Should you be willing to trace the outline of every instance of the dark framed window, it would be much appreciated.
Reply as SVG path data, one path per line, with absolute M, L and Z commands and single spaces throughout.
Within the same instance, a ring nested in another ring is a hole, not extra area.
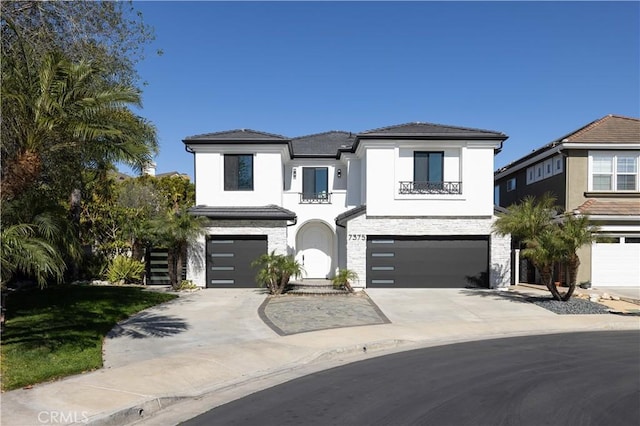
M 416 151 L 414 154 L 414 182 L 443 182 L 443 170 L 444 152 L 430 152 Z
M 224 191 L 253 191 L 253 154 L 230 155 L 228 154 L 224 156 Z
M 303 187 L 302 200 L 319 200 L 328 198 L 328 168 L 324 167 L 303 167 Z

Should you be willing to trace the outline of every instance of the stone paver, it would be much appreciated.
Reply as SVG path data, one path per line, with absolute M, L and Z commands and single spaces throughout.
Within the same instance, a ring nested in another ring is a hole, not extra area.
M 342 296 L 283 296 L 267 298 L 260 308 L 259 313 L 264 322 L 280 335 L 287 335 L 328 329 L 390 323 L 382 312 L 366 294 L 362 293 Z

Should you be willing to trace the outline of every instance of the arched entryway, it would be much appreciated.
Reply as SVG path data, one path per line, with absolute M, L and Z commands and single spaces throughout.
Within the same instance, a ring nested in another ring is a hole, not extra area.
M 296 257 L 299 262 L 303 264 L 305 272 L 304 278 L 319 279 L 329 278 L 331 274 L 334 237 L 333 231 L 328 226 L 321 222 L 314 221 L 306 224 L 301 227 L 297 234 L 296 243 L 297 253 Z

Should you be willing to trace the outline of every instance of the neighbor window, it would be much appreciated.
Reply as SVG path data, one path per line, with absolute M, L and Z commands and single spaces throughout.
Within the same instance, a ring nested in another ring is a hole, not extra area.
M 506 184 L 506 189 L 508 192 L 512 191 L 516 189 L 516 179 L 514 178 L 512 178 L 508 180 Z
M 328 200 L 328 168 L 324 167 L 303 167 L 303 191 L 301 201 L 321 201 Z
M 555 158 L 555 162 L 554 173 L 555 174 L 561 173 L 563 168 L 563 161 L 561 156 Z
M 529 184 L 534 183 L 535 181 L 535 174 L 534 167 L 529 167 L 527 170 L 527 179 L 526 183 Z
M 618 154 L 612 153 L 599 153 L 592 154 L 591 171 L 591 184 L 593 191 L 637 191 L 638 187 L 638 163 L 639 155 L 636 153 L 622 153 Z
M 224 155 L 224 191 L 253 191 L 253 155 L 249 154 L 242 154 L 240 155 Z

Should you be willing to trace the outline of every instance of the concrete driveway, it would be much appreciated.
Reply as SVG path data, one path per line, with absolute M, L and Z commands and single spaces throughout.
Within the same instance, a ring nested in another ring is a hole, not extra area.
M 392 323 L 399 325 L 431 324 L 442 323 L 474 323 L 498 321 L 502 321 L 508 318 L 513 320 L 524 321 L 546 318 L 553 318 L 555 314 L 529 303 L 523 302 L 516 294 L 506 291 L 501 291 L 478 289 L 366 289 L 367 293 Z
M 640 286 L 628 286 L 624 287 L 601 287 L 593 288 L 593 291 L 597 291 L 599 293 L 608 293 L 608 294 L 635 300 L 637 301 L 640 300 Z
M 256 289 L 210 289 L 184 295 L 172 302 L 147 310 L 116 326 L 105 340 L 104 349 L 105 368 L 53 382 L 4 393 L 2 397 L 2 425 L 38 424 L 38 413 L 52 412 L 76 415 L 92 424 L 128 424 L 160 411 L 161 416 L 149 418 L 150 424 L 177 424 L 202 411 L 204 400 L 209 408 L 291 379 L 346 363 L 394 351 L 490 338 L 579 331 L 640 329 L 640 318 L 620 315 L 558 315 L 532 304 L 522 302 L 516 293 L 485 290 L 371 289 L 366 292 L 391 323 L 330 329 L 280 336 L 263 322 L 258 312 L 267 295 Z M 346 303 L 357 297 L 343 297 L 342 302 Z M 294 303 L 304 299 L 286 296 Z M 342 303 L 332 297 L 333 303 Z
M 259 318 L 258 309 L 266 297 L 266 293 L 259 289 L 209 289 L 181 295 L 179 299 L 144 311 L 121 323 L 112 330 L 104 341 L 103 350 L 104 364 L 106 368 L 123 366 L 138 362 L 210 346 L 236 344 L 278 336 Z

